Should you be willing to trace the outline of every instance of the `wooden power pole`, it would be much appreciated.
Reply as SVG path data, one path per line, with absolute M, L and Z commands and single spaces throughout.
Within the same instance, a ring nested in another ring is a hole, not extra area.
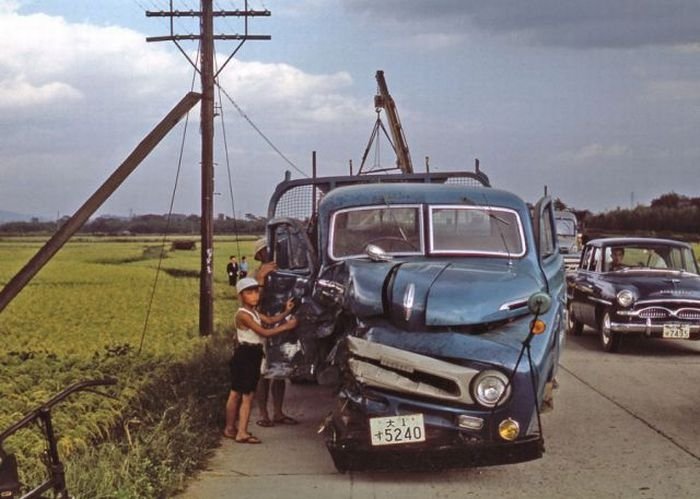
M 146 11 L 147 17 L 170 17 L 170 36 L 148 37 L 147 42 L 172 41 L 200 74 L 201 86 L 201 248 L 199 334 L 208 335 L 213 332 L 213 206 L 214 182 L 213 159 L 214 111 L 214 88 L 218 74 L 247 40 L 268 40 L 272 38 L 268 35 L 248 35 L 248 18 L 258 16 L 270 16 L 270 10 L 257 11 L 248 9 L 248 1 L 246 0 L 244 10 L 227 11 L 223 10 L 213 11 L 213 0 L 200 0 L 200 11 L 181 11 L 173 10 L 171 1 L 169 11 Z M 245 34 L 214 34 L 214 17 L 243 17 L 245 22 Z M 214 40 L 238 40 L 239 44 L 215 74 L 215 55 Z M 180 35 L 174 33 L 173 19 L 183 17 L 199 17 L 200 24 L 199 34 Z M 198 40 L 200 44 L 200 57 L 199 66 L 191 60 L 180 44 L 181 40 Z

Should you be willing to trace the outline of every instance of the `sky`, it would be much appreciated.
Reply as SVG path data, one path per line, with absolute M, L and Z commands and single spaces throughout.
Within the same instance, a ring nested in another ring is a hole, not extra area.
M 533 203 L 546 191 L 571 207 L 595 212 L 647 203 L 667 192 L 700 197 L 700 3 L 696 0 L 432 0 L 248 0 L 250 9 L 270 9 L 271 16 L 250 19 L 248 33 L 271 35 L 271 41 L 247 41 L 220 74 L 221 98 L 215 138 L 215 215 L 265 214 L 268 198 L 288 169 L 294 178 L 310 175 L 312 151 L 317 151 L 319 175 L 347 174 L 351 159 L 356 171 L 375 123 L 376 70 L 382 69 L 397 107 L 416 171 L 423 171 L 426 156 L 432 171 L 471 170 L 477 157 L 494 187 L 510 190 Z M 168 0 L 0 0 L 0 206 L 0 210 L 53 219 L 74 213 L 188 90 L 200 88 L 190 62 L 172 42 L 147 43 L 145 37 L 169 34 L 168 21 L 144 13 L 169 8 Z M 169 212 L 200 213 L 199 114 L 198 105 L 163 141 L 98 211 L 98 215 L 122 215 Z M 390 167 L 395 162 L 389 143 L 383 141 L 369 153 L 368 166 Z M 243 21 L 233 18 L 216 18 L 215 33 L 243 33 Z M 198 33 L 197 21 L 179 17 L 173 25 L 177 34 Z M 234 41 L 216 43 L 217 65 L 223 64 L 235 47 Z M 214 0 L 215 10 L 244 9 L 244 0 Z M 198 0 L 172 0 L 175 10 L 197 10 Z M 191 60 L 196 60 L 197 43 L 184 41 L 180 45 Z

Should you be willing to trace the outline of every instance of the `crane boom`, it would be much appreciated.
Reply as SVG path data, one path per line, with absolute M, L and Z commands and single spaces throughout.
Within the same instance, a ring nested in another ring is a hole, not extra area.
M 414 173 L 408 146 L 405 137 L 400 121 L 395 103 L 388 90 L 383 71 L 379 69 L 376 73 L 376 77 L 379 93 L 375 97 L 375 107 L 385 109 L 389 122 L 390 130 L 394 143 L 395 150 L 397 155 L 397 166 L 403 173 L 410 174 Z

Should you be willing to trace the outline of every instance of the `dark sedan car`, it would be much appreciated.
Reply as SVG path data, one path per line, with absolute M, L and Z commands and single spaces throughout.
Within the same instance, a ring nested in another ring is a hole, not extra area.
M 649 238 L 608 238 L 589 241 L 583 250 L 579 268 L 567 278 L 568 318 L 568 329 L 575 335 L 582 334 L 584 324 L 599 330 L 602 346 L 605 351 L 614 352 L 619 348 L 622 336 L 633 334 L 672 340 L 685 339 L 700 339 L 700 279 L 697 262 L 691 246 L 685 243 L 672 240 Z

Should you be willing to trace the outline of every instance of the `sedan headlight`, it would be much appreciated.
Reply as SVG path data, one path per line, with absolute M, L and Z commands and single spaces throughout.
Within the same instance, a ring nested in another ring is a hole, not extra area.
M 505 403 L 510 396 L 511 389 L 508 383 L 508 379 L 504 374 L 499 371 L 493 370 L 486 370 L 476 376 L 472 384 L 472 394 L 474 399 L 481 405 L 490 408 Z
M 634 303 L 635 299 L 634 293 L 627 289 L 623 289 L 617 293 L 617 301 L 620 306 L 624 308 L 630 307 Z

